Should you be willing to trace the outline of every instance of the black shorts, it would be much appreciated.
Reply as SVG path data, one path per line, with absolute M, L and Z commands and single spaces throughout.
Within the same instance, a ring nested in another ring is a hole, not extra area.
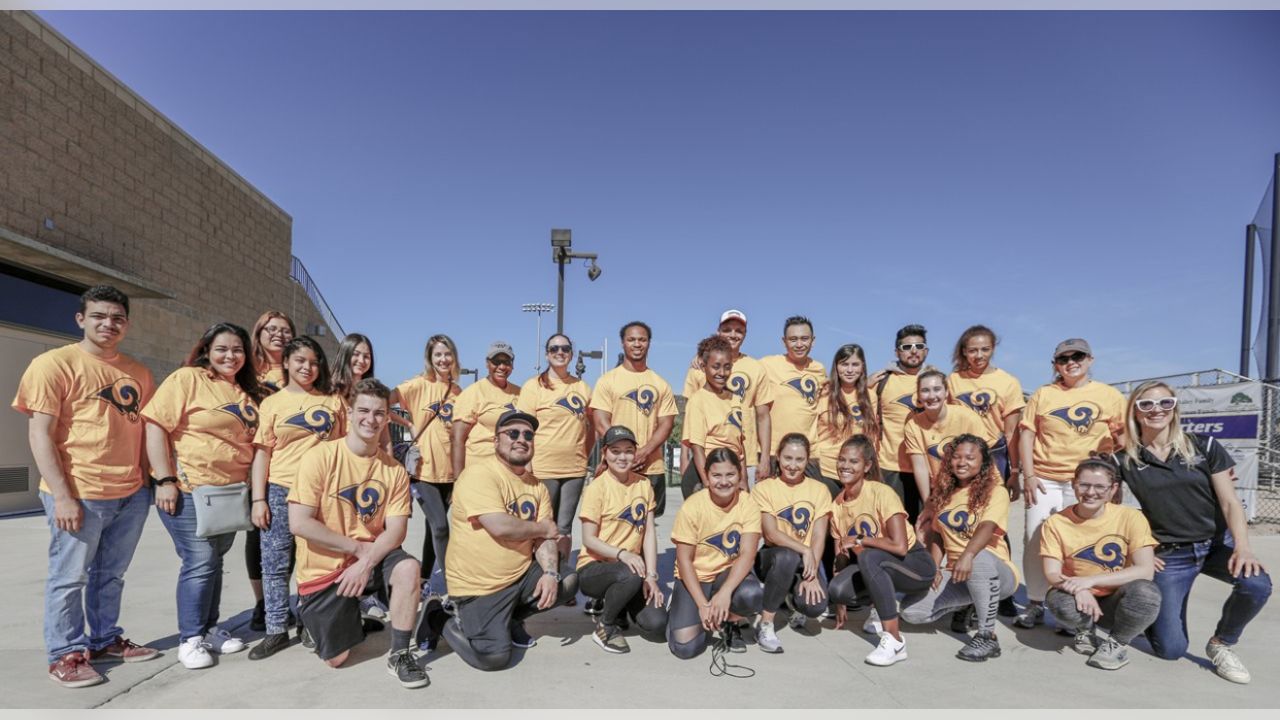
M 302 624 L 316 643 L 316 653 L 324 661 L 338 656 L 363 641 L 364 635 L 359 605 L 361 597 L 345 597 L 338 594 L 339 583 L 335 582 L 321 591 L 300 597 L 299 608 Z M 375 566 L 364 591 L 365 596 L 389 589 L 388 579 L 397 563 L 414 558 L 399 547 L 387 554 L 379 565 Z

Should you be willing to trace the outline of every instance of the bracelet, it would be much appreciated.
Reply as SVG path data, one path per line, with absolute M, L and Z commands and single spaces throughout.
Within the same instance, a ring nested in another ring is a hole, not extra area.
M 615 561 L 620 561 L 621 558 L 621 554 L 626 551 L 620 547 L 619 549 L 615 556 Z
M 165 476 L 165 477 L 154 480 L 155 486 L 157 487 L 165 485 L 170 483 L 177 484 L 179 479 L 175 476 Z
M 252 503 L 257 503 L 261 502 L 265 503 L 269 501 L 268 500 L 264 498 L 259 498 L 261 499 L 254 499 L 253 498 Z
M 646 572 L 646 578 L 655 580 L 659 577 L 657 573 L 652 571 Z

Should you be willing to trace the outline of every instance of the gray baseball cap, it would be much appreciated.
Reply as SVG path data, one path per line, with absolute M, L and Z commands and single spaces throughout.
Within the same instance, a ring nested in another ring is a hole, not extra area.
M 510 344 L 503 341 L 495 341 L 490 344 L 486 354 L 486 360 L 492 360 L 495 356 L 504 354 L 514 360 L 515 356 L 514 352 Z

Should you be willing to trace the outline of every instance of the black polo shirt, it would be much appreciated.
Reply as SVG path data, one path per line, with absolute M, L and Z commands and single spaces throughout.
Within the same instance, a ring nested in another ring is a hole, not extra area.
M 1210 539 L 1226 525 L 1210 479 L 1211 475 L 1234 467 L 1234 461 L 1225 448 L 1211 437 L 1191 435 L 1194 457 L 1188 462 L 1171 452 L 1167 461 L 1160 461 L 1143 447 L 1135 464 L 1130 465 L 1124 452 L 1116 455 L 1121 478 L 1141 504 L 1156 539 L 1162 543 L 1192 542 Z

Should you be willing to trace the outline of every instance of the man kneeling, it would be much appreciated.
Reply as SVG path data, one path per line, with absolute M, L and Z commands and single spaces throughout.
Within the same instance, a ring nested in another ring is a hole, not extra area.
M 364 637 L 359 606 L 360 596 L 390 587 L 391 641 L 388 670 L 404 687 L 417 688 L 430 684 L 428 676 L 415 659 L 409 644 L 417 614 L 419 562 L 401 549 L 410 513 L 409 478 L 402 466 L 380 448 L 380 440 L 389 418 L 390 389 L 369 377 L 357 383 L 347 409 L 349 431 L 344 438 L 322 443 L 305 454 L 288 498 L 290 528 L 297 540 L 297 574 L 301 622 L 314 641 L 316 653 L 331 667 L 339 667 Z
M 453 618 L 442 612 L 429 612 L 427 619 L 433 634 L 440 634 L 463 660 L 474 667 L 488 671 L 504 669 L 509 663 L 513 646 L 529 648 L 537 642 L 526 632 L 523 622 L 529 616 L 564 603 L 577 594 L 577 574 L 567 572 L 562 576 L 557 541 L 561 538 L 552 515 L 550 497 L 544 485 L 529 472 L 538 422 L 534 416 L 511 409 L 500 416 L 495 429 L 495 457 L 467 465 L 457 480 L 452 501 L 449 548 L 445 560 L 447 581 L 454 607 Z

